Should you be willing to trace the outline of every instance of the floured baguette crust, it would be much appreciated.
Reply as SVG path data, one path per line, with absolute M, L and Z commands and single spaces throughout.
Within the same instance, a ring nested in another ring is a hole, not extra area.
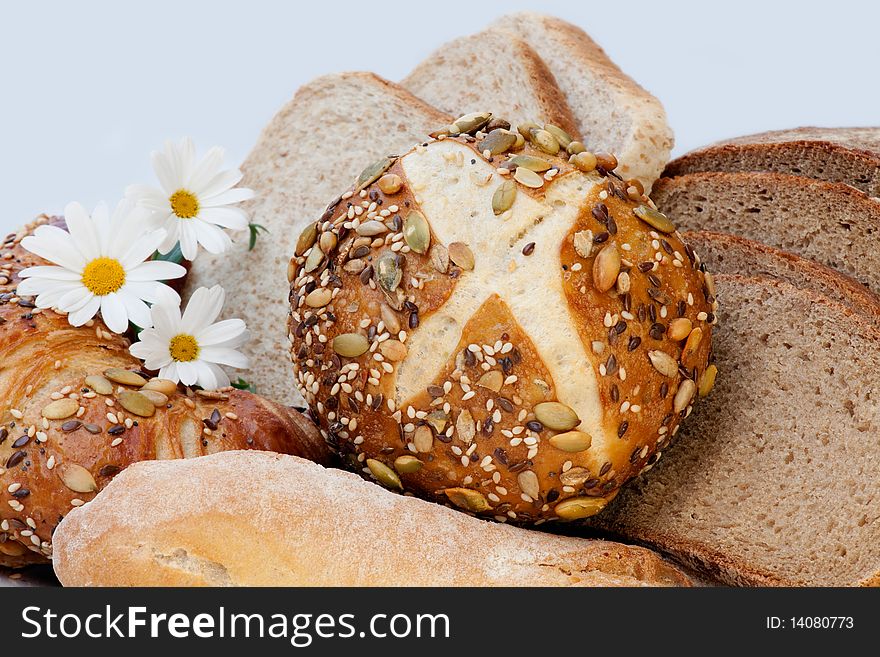
M 559 126 L 578 139 L 580 129 L 548 66 L 526 42 L 509 33 L 495 30 L 484 32 L 456 39 L 440 47 L 414 69 L 400 84 L 431 104 L 455 116 L 488 109 L 498 116 L 503 116 L 514 125 L 540 117 L 553 124 Z
M 128 353 L 129 340 L 109 332 L 98 318 L 79 328 L 71 326 L 65 316 L 35 308 L 32 299 L 14 296 L 21 269 L 47 263 L 20 247 L 20 240 L 50 218 L 44 217 L 5 239 L 0 251 L 0 400 L 0 564 L 15 567 L 47 561 L 52 556 L 52 533 L 61 518 L 73 508 L 91 500 L 119 471 L 138 460 L 192 457 L 230 449 L 256 448 L 294 453 L 326 463 L 329 453 L 310 421 L 301 414 L 244 391 L 229 389 L 213 392 L 197 392 L 172 385 L 163 393 L 151 392 L 153 401 L 136 392 L 150 375 L 140 371 L 141 362 Z M 133 384 L 120 384 L 120 376 L 130 376 Z M 128 396 L 123 409 L 120 393 Z M 101 377 L 99 384 L 85 378 Z
M 706 373 L 716 306 L 710 277 L 700 272 L 698 259 L 669 224 L 657 230 L 637 216 L 650 210 L 648 198 L 601 168 L 584 174 L 565 157 L 551 156 L 528 143 L 521 151 L 485 157 L 484 131 L 438 140 L 368 168 L 357 187 L 333 201 L 320 221 L 304 230 L 290 265 L 291 337 L 298 384 L 329 442 L 346 455 L 349 465 L 387 485 L 501 520 L 524 522 L 580 518 L 598 512 L 625 482 L 653 463 L 689 411 Z M 550 170 L 543 178 L 510 157 L 542 159 Z
M 515 34 L 527 42 L 540 56 L 553 74 L 578 124 L 579 131 L 588 149 L 614 152 L 620 162 L 619 173 L 625 178 L 638 178 L 648 191 L 667 163 L 675 140 L 662 104 L 622 71 L 582 29 L 561 19 L 531 12 L 521 12 L 501 17 L 489 29 Z
M 692 151 L 670 162 L 663 175 L 669 177 L 708 171 L 740 172 L 744 171 L 771 172 L 812 177 L 817 179 L 848 184 L 871 196 L 880 197 L 880 127 L 851 128 L 829 128 L 803 127 L 794 129 L 767 132 L 734 138 Z
M 829 586 L 876 585 L 880 579 L 880 542 L 877 535 L 880 506 L 875 490 L 880 471 L 876 445 L 880 415 L 872 383 L 880 366 L 880 331 L 861 315 L 816 293 L 776 279 L 717 275 L 717 285 L 724 315 L 715 335 L 714 351 L 720 374 L 714 393 L 696 409 L 677 441 L 651 473 L 628 486 L 604 513 L 590 520 L 596 527 L 660 550 L 716 580 L 732 585 Z
M 620 544 L 549 535 L 485 522 L 415 498 L 393 495 L 340 470 L 329 470 L 299 458 L 259 452 L 230 452 L 187 461 L 142 463 L 128 469 L 90 504 L 69 514 L 56 533 L 55 571 L 63 584 L 70 586 L 633 586 L 689 586 L 689 578 L 648 550 Z
M 302 406 L 302 400 L 296 393 L 286 354 L 289 348 L 284 328 L 288 314 L 286 275 L 287 264 L 301 227 L 321 214 L 329 198 L 350 183 L 365 163 L 384 155 L 407 151 L 433 126 L 442 125 L 453 118 L 426 104 L 399 86 L 373 74 L 356 72 L 325 75 L 302 86 L 265 128 L 242 166 L 243 184 L 257 192 L 255 198 L 242 206 L 251 214 L 251 221 L 266 228 L 250 252 L 246 235 L 237 241 L 232 252 L 216 256 L 203 252 L 195 262 L 187 283 L 187 292 L 222 280 L 228 294 L 223 316 L 245 318 L 253 336 L 244 349 L 253 366 L 243 375 L 261 394 L 280 402 Z

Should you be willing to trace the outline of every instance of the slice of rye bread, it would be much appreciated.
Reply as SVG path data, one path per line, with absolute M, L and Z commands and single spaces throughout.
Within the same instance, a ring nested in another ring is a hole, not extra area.
M 526 121 L 555 124 L 575 136 L 580 136 L 577 124 L 552 74 L 545 63 L 528 44 L 510 33 L 498 31 L 485 31 L 474 35 L 458 38 L 443 45 L 417 66 L 400 84 L 429 103 L 456 116 L 479 111 L 490 111 L 497 117 L 510 121 L 513 128 Z
M 575 25 L 554 17 L 528 12 L 522 12 L 501 17 L 489 28 L 512 32 L 530 44 L 546 63 L 567 101 L 576 120 L 585 145 L 592 151 L 609 151 L 616 155 L 620 163 L 617 171 L 623 178 L 638 178 L 648 190 L 668 162 L 674 139 L 662 104 L 622 71 L 586 33 Z
M 658 180 L 651 195 L 658 207 L 683 230 L 709 230 L 739 235 L 819 262 L 854 278 L 876 292 L 880 290 L 880 257 L 875 247 L 880 231 L 880 202 L 847 185 L 785 174 L 746 172 L 705 172 Z
M 849 184 L 872 196 L 880 196 L 880 127 L 850 128 L 826 128 L 804 127 L 795 129 L 768 132 L 731 139 L 692 151 L 670 162 L 663 175 L 669 177 L 705 171 L 765 171 L 801 175 L 818 179 Z
M 263 395 L 283 403 L 298 404 L 302 402 L 294 384 L 286 326 L 289 309 L 287 270 L 299 234 L 308 222 L 317 221 L 329 203 L 352 184 L 363 169 L 378 158 L 408 150 L 431 131 L 449 123 L 453 118 L 421 101 L 406 90 L 371 73 L 345 73 L 323 76 L 301 87 L 292 100 L 280 110 L 264 130 L 243 165 L 243 185 L 255 189 L 257 197 L 246 205 L 253 221 L 269 230 L 258 238 L 254 250 L 247 251 L 247 239 L 239 240 L 233 253 L 216 256 L 203 252 L 195 262 L 187 283 L 188 290 L 222 281 L 228 294 L 223 316 L 244 318 L 253 336 L 244 349 L 251 359 L 251 369 L 241 374 Z
M 875 488 L 880 477 L 880 409 L 874 384 L 880 365 L 880 332 L 861 316 L 819 294 L 774 279 L 719 275 L 716 281 L 723 314 L 712 341 L 719 372 L 713 392 L 697 406 L 673 444 L 651 470 L 628 487 L 591 524 L 618 536 L 658 548 L 714 579 L 730 585 L 860 585 L 880 583 L 880 499 Z
M 870 319 L 875 325 L 880 326 L 880 297 L 852 278 L 819 263 L 745 238 L 729 234 L 706 231 L 684 232 L 682 237 L 696 252 L 709 271 L 715 274 L 734 274 L 748 276 L 765 276 L 781 279 L 797 287 L 819 293 Z

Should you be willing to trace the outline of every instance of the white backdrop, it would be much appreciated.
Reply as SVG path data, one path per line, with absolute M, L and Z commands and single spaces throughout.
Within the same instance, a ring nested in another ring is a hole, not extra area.
M 442 41 L 478 30 L 501 13 L 530 8 L 556 14 L 585 28 L 621 67 L 664 102 L 677 138 L 676 153 L 728 136 L 797 125 L 876 125 L 880 120 L 880 83 L 875 74 L 880 55 L 880 3 L 866 1 L 780 2 L 742 0 L 726 3 L 671 1 L 447 0 L 443 2 L 311 0 L 307 2 L 157 0 L 130 2 L 1 0 L 0 15 L 0 230 L 12 229 L 42 211 L 59 211 L 69 199 L 91 206 L 101 198 L 115 203 L 127 183 L 153 181 L 147 155 L 167 137 L 193 136 L 201 151 L 214 144 L 226 145 L 230 165 L 243 159 L 261 128 L 302 82 L 325 72 L 366 69 L 397 80 Z

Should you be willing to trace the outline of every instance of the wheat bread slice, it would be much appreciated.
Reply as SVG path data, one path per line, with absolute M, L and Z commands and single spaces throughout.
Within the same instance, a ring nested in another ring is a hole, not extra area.
M 736 235 L 707 231 L 695 231 L 682 234 L 684 241 L 693 248 L 709 271 L 715 274 L 734 274 L 748 276 L 766 276 L 781 279 L 799 288 L 810 290 L 823 295 L 870 319 L 875 325 L 880 326 L 880 297 L 853 279 L 819 263 Z
M 612 534 L 657 548 L 713 578 L 729 585 L 798 585 L 843 586 L 875 583 L 880 572 L 880 500 L 876 488 L 880 475 L 880 408 L 874 383 L 880 367 L 880 332 L 863 317 L 823 296 L 776 279 L 719 275 L 716 282 L 723 316 L 712 337 L 719 374 L 713 391 L 694 411 L 669 449 L 651 470 L 627 488 L 592 523 Z
M 621 163 L 617 171 L 623 178 L 638 178 L 648 190 L 666 165 L 674 142 L 673 134 L 660 101 L 640 86 L 611 61 L 603 49 L 578 27 L 558 18 L 530 12 L 522 12 L 505 16 L 494 22 L 490 29 L 508 31 L 521 37 L 538 53 L 552 73 L 577 122 L 580 134 L 588 150 L 613 152 Z
M 497 117 L 507 120 L 514 126 L 526 122 L 551 123 L 560 127 L 573 136 L 579 136 L 578 127 L 561 91 L 546 64 L 526 42 L 507 32 L 489 30 L 456 39 L 441 46 L 415 68 L 400 84 L 429 103 L 456 116 L 472 112 L 490 111 Z
M 726 140 L 688 153 L 670 162 L 663 175 L 669 177 L 708 171 L 766 171 L 799 175 L 834 182 L 846 183 L 872 196 L 880 196 L 880 127 L 836 128 L 803 127 L 794 129 L 768 132 Z
M 847 185 L 785 174 L 746 172 L 705 172 L 658 180 L 652 195 L 657 205 L 683 230 L 708 230 L 739 235 L 814 260 L 854 278 L 876 292 L 880 290 L 880 254 L 875 245 L 880 232 L 880 202 Z
M 243 165 L 244 185 L 255 190 L 257 196 L 247 206 L 252 222 L 264 226 L 269 233 L 260 236 L 253 251 L 248 251 L 246 239 L 237 242 L 234 252 L 216 256 L 203 252 L 194 263 L 187 285 L 190 290 L 222 281 L 228 294 L 223 316 L 244 318 L 253 336 L 244 349 L 251 359 L 251 369 L 241 374 L 263 395 L 283 403 L 301 403 L 290 364 L 286 322 L 289 309 L 287 269 L 298 237 L 305 225 L 320 218 L 328 202 L 347 189 L 366 166 L 382 156 L 408 150 L 432 130 L 449 123 L 453 118 L 421 101 L 406 90 L 371 73 L 346 73 L 323 76 L 301 87 L 290 102 L 279 111 L 263 131 Z

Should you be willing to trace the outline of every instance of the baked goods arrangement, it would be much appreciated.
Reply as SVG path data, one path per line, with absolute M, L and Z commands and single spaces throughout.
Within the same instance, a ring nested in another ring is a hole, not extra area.
M 202 333 L 190 329 L 166 290 L 150 290 L 153 321 L 137 338 L 109 335 L 117 361 L 93 366 L 77 354 L 75 380 L 36 384 L 15 428 L 48 402 L 74 399 L 84 427 L 102 405 L 167 386 L 162 374 L 182 380 L 150 417 L 115 416 L 139 447 L 74 505 L 43 464 L 57 443 L 63 459 L 100 474 L 111 448 L 79 442 L 50 420 L 34 481 L 55 491 L 35 499 L 47 514 L 64 515 L 51 542 L 25 519 L 4 527 L 2 546 L 32 543 L 27 558 L 51 558 L 65 585 L 478 585 L 685 586 L 694 582 L 742 586 L 855 586 L 880 584 L 880 460 L 876 455 L 880 412 L 872 386 L 880 361 L 880 297 L 872 244 L 877 232 L 880 129 L 798 129 L 735 139 L 669 160 L 673 139 L 661 103 L 620 71 L 582 30 L 556 18 L 524 13 L 502 17 L 482 32 L 443 44 L 397 85 L 370 73 L 333 73 L 303 85 L 267 126 L 241 170 L 184 188 L 165 182 L 195 157 L 186 143 L 155 162 L 163 193 L 133 187 L 131 197 L 163 218 L 162 255 L 177 241 L 184 259 L 203 249 L 182 282 L 183 295 L 211 308 L 211 317 L 249 318 L 250 343 L 228 326 L 225 351 L 198 350 Z M 41 340 L 68 332 L 105 338 L 100 318 L 76 330 L 47 308 L 35 317 L 56 324 Z M 231 388 L 220 364 L 242 368 L 266 400 Z M 113 385 L 105 400 L 84 380 L 100 368 Z M 194 431 L 217 435 L 203 414 L 230 433 L 222 442 L 192 443 Z M 35 265 L 19 245 L 27 230 L 9 242 L 15 268 Z M 200 458 L 162 461 L 156 442 L 165 430 L 175 454 Z M 197 366 L 164 357 L 178 331 L 195 338 L 172 345 Z M 205 301 L 218 280 L 226 285 L 226 300 Z M 252 240 L 233 238 L 251 220 Z M 48 286 L 51 301 L 70 301 Z M 193 228 L 187 216 L 215 225 Z M 71 305 L 70 322 L 84 311 Z

